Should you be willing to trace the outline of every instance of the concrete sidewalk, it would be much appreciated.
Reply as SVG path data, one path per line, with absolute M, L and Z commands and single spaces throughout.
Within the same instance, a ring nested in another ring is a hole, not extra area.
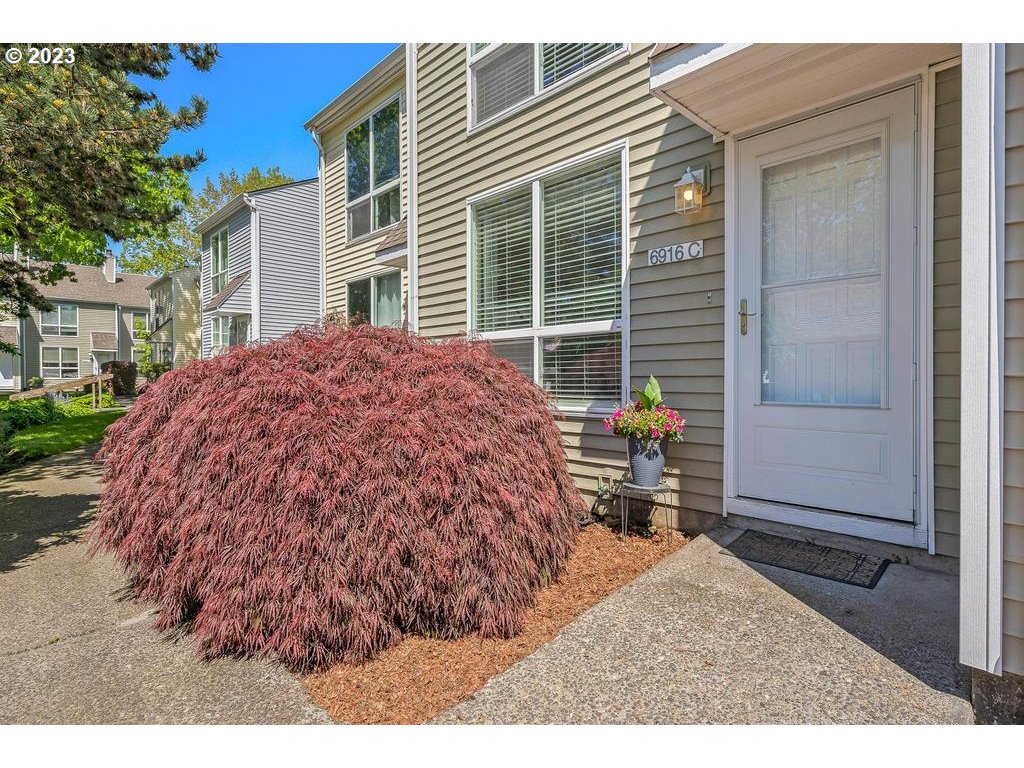
M 740 531 L 719 529 L 696 540 L 587 612 L 550 643 L 490 682 L 474 696 L 437 718 L 441 723 L 970 723 L 974 720 L 965 692 L 966 680 L 957 662 L 957 576 L 899 564 L 891 565 L 873 591 L 767 566 L 751 566 L 729 554 L 726 548 Z
M 278 664 L 221 658 L 209 664 L 198 659 L 187 638 L 177 643 L 151 630 L 152 609 L 123 595 L 123 574 L 110 556 L 88 557 L 83 537 L 99 495 L 101 469 L 90 460 L 95 447 L 68 452 L 0 475 L 0 679 L 4 683 L 0 701 L 0 723 L 329 723 L 329 718 L 310 701 L 300 682 Z

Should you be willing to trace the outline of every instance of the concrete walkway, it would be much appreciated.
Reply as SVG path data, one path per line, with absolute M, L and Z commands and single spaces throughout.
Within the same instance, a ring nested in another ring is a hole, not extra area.
M 962 672 L 956 662 L 957 622 L 957 577 L 905 565 L 891 565 L 873 591 L 767 566 L 750 566 L 729 554 L 726 547 L 740 532 L 722 528 L 698 539 L 586 613 L 553 641 L 490 682 L 473 697 L 437 718 L 443 723 L 969 723 L 973 721 Z
M 175 643 L 151 629 L 152 609 L 123 596 L 123 575 L 110 556 L 88 557 L 82 538 L 98 498 L 100 470 L 91 460 L 92 449 L 76 450 L 0 475 L 0 681 L 0 723 L 329 723 L 328 716 L 312 704 L 299 681 L 278 664 L 222 659 L 208 664 L 198 659 L 187 639 Z

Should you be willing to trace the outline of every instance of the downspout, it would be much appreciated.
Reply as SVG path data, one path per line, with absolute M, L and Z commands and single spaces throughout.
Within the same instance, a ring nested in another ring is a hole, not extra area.
M 408 289 L 408 324 L 410 332 L 417 333 L 419 328 L 418 307 L 418 204 L 417 129 L 417 43 L 406 43 L 406 73 L 408 150 L 408 177 L 407 247 Z
M 318 219 L 320 259 L 319 276 L 319 314 L 322 319 L 326 314 L 326 249 L 325 226 L 325 158 L 321 135 L 316 131 L 310 128 L 310 134 L 317 148 L 318 154 Z
M 243 193 L 243 198 L 251 210 L 250 243 L 251 255 L 250 259 L 251 305 L 250 340 L 258 341 L 262 338 L 261 329 L 261 314 L 260 243 L 260 215 L 255 201 L 248 193 Z

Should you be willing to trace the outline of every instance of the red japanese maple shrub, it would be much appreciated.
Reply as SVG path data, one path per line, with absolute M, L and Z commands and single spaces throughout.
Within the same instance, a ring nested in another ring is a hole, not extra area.
M 364 661 L 413 632 L 451 638 L 471 632 L 500 638 L 515 635 L 542 582 L 558 575 L 575 543 L 577 519 L 586 508 L 568 473 L 559 434 L 540 389 L 485 344 L 424 339 L 399 330 L 327 325 L 172 370 L 149 384 L 132 409 L 110 428 L 103 446 L 104 486 L 92 536 L 94 548 L 111 550 L 126 567 L 135 596 L 159 604 L 158 628 L 190 628 L 203 654 L 273 654 L 293 668 L 307 671 L 338 661 Z

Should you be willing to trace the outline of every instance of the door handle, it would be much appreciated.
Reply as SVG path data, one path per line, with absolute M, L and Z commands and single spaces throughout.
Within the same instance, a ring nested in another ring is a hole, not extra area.
M 740 331 L 741 335 L 747 335 L 748 324 L 747 319 L 751 316 L 757 315 L 757 311 L 747 311 L 748 303 L 745 298 L 740 301 L 740 308 L 738 313 L 740 318 Z

